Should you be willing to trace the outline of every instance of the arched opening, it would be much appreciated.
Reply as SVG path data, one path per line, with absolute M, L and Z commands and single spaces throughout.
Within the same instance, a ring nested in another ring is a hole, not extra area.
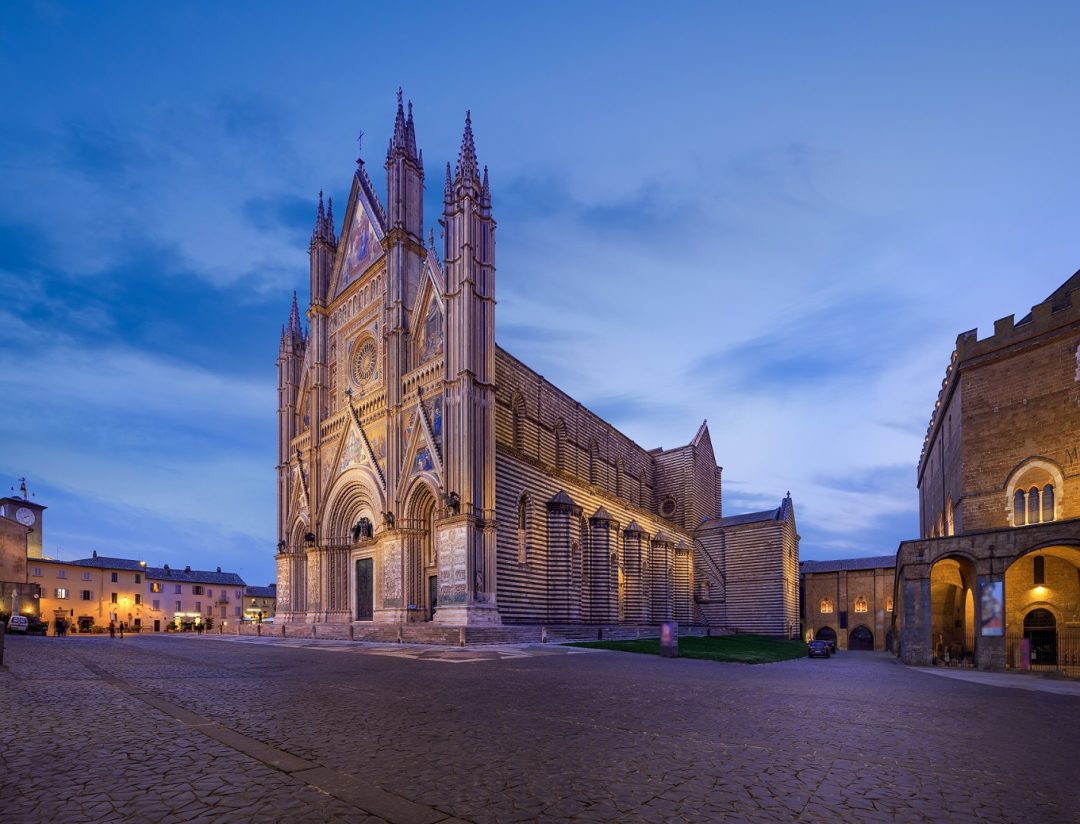
M 830 641 L 835 643 L 837 639 L 837 633 L 830 627 L 826 626 L 818 629 L 816 633 L 816 640 Z
M 1057 622 L 1052 612 L 1044 608 L 1036 608 L 1025 615 L 1023 623 L 1023 637 L 1028 643 L 1030 665 L 1032 669 L 1056 669 L 1058 664 L 1057 643 Z
M 512 415 L 512 443 L 513 449 L 519 453 L 523 451 L 524 441 L 524 428 L 525 406 L 523 398 L 520 393 L 515 392 L 511 401 Z
M 589 483 L 595 485 L 599 483 L 599 448 L 595 440 L 590 443 L 589 450 L 588 477 Z
M 975 652 L 974 601 L 975 569 L 972 560 L 959 556 L 950 556 L 937 561 L 931 569 L 931 592 L 932 636 L 934 655 L 938 661 L 951 663 L 973 659 Z
M 848 645 L 848 649 L 854 651 L 874 651 L 874 637 L 872 631 L 867 627 L 863 625 L 859 625 L 849 632 Z
M 1080 677 L 1080 628 L 1062 617 L 1071 615 L 1080 601 L 1080 548 L 1062 545 L 1037 548 L 1014 559 L 1005 571 L 1004 584 L 1005 653 L 1007 665 L 1014 668 L 1054 671 Z
M 561 418 L 556 421 L 554 428 L 554 433 L 555 466 L 558 471 L 567 471 L 567 457 L 566 429 L 564 421 Z
M 400 523 L 405 539 L 405 602 L 409 621 L 431 621 L 437 609 L 438 576 L 434 523 L 436 512 L 435 496 L 427 484 L 421 481 L 415 484 L 404 509 L 404 517 Z
M 518 563 L 524 564 L 529 561 L 530 544 L 529 539 L 529 530 L 531 517 L 529 496 L 523 492 L 518 501 L 517 514 L 517 537 Z

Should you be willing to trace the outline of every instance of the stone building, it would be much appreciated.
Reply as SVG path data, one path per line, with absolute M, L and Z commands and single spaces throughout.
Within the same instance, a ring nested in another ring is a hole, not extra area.
M 244 602 L 243 619 L 249 621 L 258 622 L 274 618 L 276 613 L 276 583 L 268 586 L 246 586 L 244 590 Z
M 835 641 L 839 649 L 864 650 L 884 650 L 892 648 L 892 616 L 894 604 L 895 570 L 895 555 L 826 561 L 805 561 L 800 564 L 803 632 L 807 640 L 818 639 Z
M 168 627 L 176 629 L 196 627 L 212 618 L 215 623 L 239 622 L 242 617 L 244 582 L 238 574 L 220 571 L 208 571 L 148 566 L 144 561 L 102 556 L 95 551 L 90 558 L 68 561 L 43 558 L 30 560 L 30 580 L 41 584 L 41 618 L 50 621 L 62 616 L 79 631 L 87 631 L 94 627 L 106 627 L 110 622 L 123 623 L 136 630 L 163 631 Z
M 308 329 L 304 328 L 295 294 L 279 349 L 277 613 L 284 622 L 337 625 L 361 632 L 369 624 L 472 626 L 553 624 L 652 625 L 671 618 L 686 624 L 728 625 L 727 607 L 741 583 L 726 571 L 741 563 L 735 554 L 794 559 L 769 566 L 776 577 L 752 625 L 760 631 L 785 635 L 797 618 L 797 535 L 793 528 L 770 531 L 772 542 L 740 541 L 733 552 L 725 552 L 720 470 L 705 423 L 687 445 L 672 450 L 643 448 L 496 344 L 495 220 L 488 171 L 479 165 L 468 114 L 456 168 L 446 165 L 443 188 L 440 253 L 423 217 L 424 159 L 417 147 L 411 103 L 406 110 L 400 96 L 386 159 L 387 197 L 381 203 L 362 160 L 358 160 L 338 239 L 331 202 L 324 210 L 321 194 L 310 248 Z
M 20 478 L 19 494 L 0 498 L 0 615 L 19 614 L 37 618 L 40 610 L 40 587 L 28 577 L 27 559 L 42 557 L 42 523 L 45 507 L 32 500 L 28 495 L 25 478 Z
M 906 662 L 924 664 L 933 660 L 968 661 L 985 668 L 1047 668 L 1080 674 L 1080 488 L 1077 483 L 1080 460 L 1080 278 L 1078 272 L 1018 322 L 1011 316 L 996 321 L 993 334 L 980 339 L 974 329 L 958 336 L 934 410 L 918 467 L 921 538 L 901 543 L 897 556 L 897 607 L 898 653 Z

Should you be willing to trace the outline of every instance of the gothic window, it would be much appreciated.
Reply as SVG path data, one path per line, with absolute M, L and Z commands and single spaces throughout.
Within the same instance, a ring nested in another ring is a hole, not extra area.
M 1013 514 L 1013 522 L 1014 526 L 1026 525 L 1026 496 L 1023 490 L 1017 490 L 1014 495 Z
M 624 468 L 621 457 L 616 460 L 615 471 L 615 492 L 616 496 L 622 498 L 624 495 L 624 484 L 623 480 Z
M 518 452 L 523 452 L 523 447 L 524 435 L 523 431 L 524 421 L 524 403 L 523 399 L 519 393 L 515 393 L 511 401 L 512 411 L 512 445 L 514 450 Z
M 556 421 L 554 429 L 555 451 L 555 461 L 556 469 L 562 471 L 566 471 L 566 440 L 565 423 L 560 419 Z
M 648 490 L 644 471 L 640 471 L 638 478 L 638 505 L 643 508 L 648 509 L 649 507 L 649 502 L 647 498 L 648 494 Z
M 854 605 L 854 611 L 857 613 L 864 613 L 868 611 L 868 602 L 866 598 L 860 595 L 855 598 Z
M 1042 522 L 1048 522 L 1055 520 L 1054 507 L 1054 489 L 1052 485 L 1048 484 L 1043 487 L 1042 494 Z
M 528 562 L 529 546 L 528 536 L 529 516 L 529 499 L 527 495 L 523 493 L 519 498 L 517 510 L 517 536 L 518 558 L 518 563 L 524 563 Z
M 598 483 L 599 469 L 599 451 L 596 441 L 591 441 L 589 449 L 589 454 L 588 477 L 589 483 L 595 485 Z
M 893 612 L 893 600 L 892 596 L 887 596 L 885 606 L 886 612 Z
M 834 612 L 834 606 L 832 600 L 826 597 L 820 600 L 819 605 L 819 612 L 823 614 L 830 614 Z
M 1040 522 L 1040 510 L 1039 491 L 1037 487 L 1033 487 L 1028 491 L 1027 504 L 1027 524 L 1036 524 Z

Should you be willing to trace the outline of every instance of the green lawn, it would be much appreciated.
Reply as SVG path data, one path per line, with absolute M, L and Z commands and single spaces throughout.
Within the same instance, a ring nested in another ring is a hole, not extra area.
M 754 664 L 775 662 L 807 656 L 807 646 L 803 642 L 749 634 L 709 637 L 683 637 L 679 639 L 679 657 Z M 594 648 L 659 655 L 659 638 L 650 639 L 579 642 L 568 644 L 570 646 Z

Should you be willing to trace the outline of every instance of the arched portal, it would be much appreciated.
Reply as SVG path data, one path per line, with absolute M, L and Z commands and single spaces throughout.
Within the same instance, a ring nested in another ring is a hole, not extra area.
M 434 522 L 436 514 L 436 500 L 433 490 L 424 481 L 417 481 L 408 496 L 403 519 L 400 525 L 405 535 L 405 595 L 409 621 L 431 621 L 437 608 L 438 576 Z
M 874 637 L 872 631 L 867 627 L 863 625 L 859 625 L 849 632 L 848 645 L 848 649 L 854 651 L 874 651 Z
M 1057 624 L 1054 614 L 1044 608 L 1036 608 L 1028 613 L 1024 618 L 1023 625 L 1023 634 L 1028 643 L 1031 669 L 1056 668 L 1058 663 L 1057 646 Z
M 1008 665 L 1020 669 L 1056 670 L 1068 675 L 1080 676 L 1080 629 L 1070 619 L 1080 601 L 1080 547 L 1056 545 L 1034 549 L 1014 559 L 1004 573 L 1004 597 L 1006 657 Z
M 935 657 L 940 660 L 957 661 L 973 657 L 975 652 L 974 602 L 975 568 L 971 560 L 962 556 L 950 556 L 938 560 L 931 569 L 931 592 L 932 638 Z
M 830 641 L 835 643 L 837 639 L 837 633 L 830 627 L 826 626 L 818 629 L 816 633 L 816 640 Z

